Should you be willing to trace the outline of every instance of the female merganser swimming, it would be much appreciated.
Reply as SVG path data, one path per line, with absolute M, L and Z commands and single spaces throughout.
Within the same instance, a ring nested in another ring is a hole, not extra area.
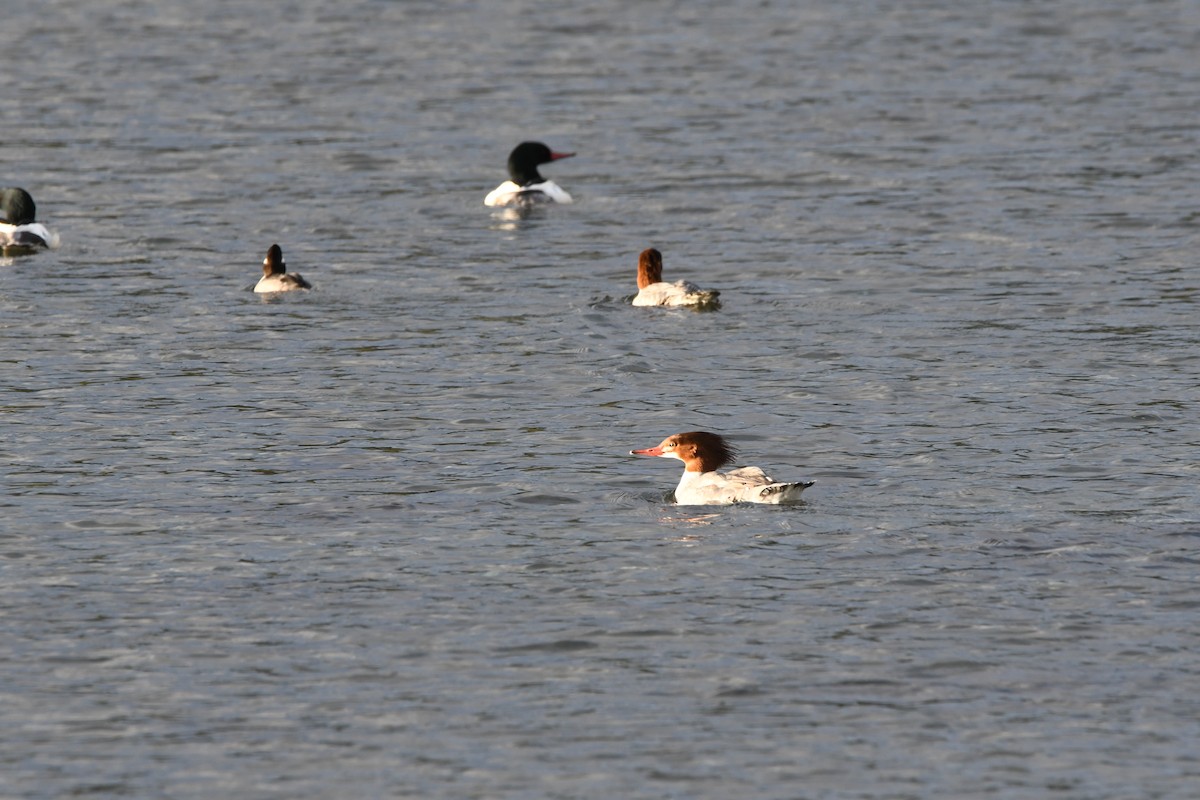
M 5 255 L 17 255 L 31 253 L 38 249 L 58 247 L 59 237 L 40 223 L 35 222 L 36 206 L 30 194 L 22 188 L 14 187 L 0 190 L 0 247 Z
M 485 197 L 485 206 L 530 205 L 543 202 L 572 203 L 572 198 L 568 193 L 552 181 L 544 179 L 539 173 L 537 167 L 542 164 L 573 156 L 575 153 L 561 153 L 553 151 L 541 142 L 523 142 L 512 151 L 508 159 L 507 167 L 511 180 L 504 182 Z
M 662 281 L 662 255 L 657 249 L 651 248 L 642 251 L 639 257 L 637 283 L 640 290 L 631 303 L 635 306 L 686 306 L 698 309 L 716 309 L 720 307 L 719 291 L 701 289 L 692 283 L 684 281 L 668 283 Z
M 758 467 L 747 467 L 729 471 L 723 474 L 715 471 L 736 458 L 736 451 L 721 435 L 696 431 L 676 434 L 668 437 L 655 447 L 641 450 L 632 450 L 630 454 L 680 459 L 685 465 L 685 471 L 674 493 L 676 503 L 683 505 L 713 505 L 743 502 L 778 504 L 798 501 L 802 492 L 815 482 L 811 481 L 788 483 L 775 482 Z
M 255 293 L 270 293 L 312 288 L 310 284 L 300 275 L 296 273 L 287 273 L 280 246 L 274 243 L 269 249 L 263 262 L 263 276 L 257 283 L 254 289 Z

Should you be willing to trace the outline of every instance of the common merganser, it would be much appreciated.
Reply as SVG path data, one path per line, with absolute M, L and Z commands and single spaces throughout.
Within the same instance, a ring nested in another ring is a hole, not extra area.
M 513 149 L 508 159 L 507 169 L 511 179 L 504 182 L 486 196 L 484 202 L 485 206 L 529 205 L 544 202 L 572 203 L 572 197 L 554 182 L 543 178 L 538 171 L 538 165 L 573 156 L 574 153 L 555 152 L 542 142 L 523 142 Z
M 656 248 L 647 248 L 639 256 L 637 283 L 639 291 L 631 304 L 635 306 L 685 306 L 700 309 L 716 309 L 720 307 L 719 291 L 702 289 L 687 281 L 668 283 L 662 281 L 662 255 Z
M 678 459 L 685 463 L 685 471 L 674 493 L 676 503 L 683 505 L 715 505 L 741 502 L 780 504 L 798 501 L 802 492 L 815 482 L 809 481 L 788 483 L 776 482 L 757 467 L 744 467 L 721 474 L 715 471 L 733 460 L 738 453 L 721 435 L 708 432 L 695 431 L 676 434 L 668 437 L 655 447 L 639 450 L 632 450 L 630 454 Z
M 259 279 L 254 289 L 255 293 L 272 293 L 303 289 L 312 289 L 311 285 L 299 273 L 286 273 L 286 265 L 283 259 L 282 250 L 278 244 L 273 244 L 269 249 L 263 262 L 263 277 Z
M 5 255 L 18 255 L 31 253 L 43 248 L 56 248 L 60 238 L 40 223 L 36 222 L 36 205 L 30 194 L 22 188 L 14 187 L 0 190 L 0 247 Z

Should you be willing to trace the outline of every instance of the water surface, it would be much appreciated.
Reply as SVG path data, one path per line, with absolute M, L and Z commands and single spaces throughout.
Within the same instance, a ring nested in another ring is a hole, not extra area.
M 1196 407 L 1200 382 L 1195 264 L 1200 22 L 1192 3 L 604 3 L 178 4 L 107 0 L 23 8 L 6 16 L 6 184 L 27 187 L 64 246 L 0 266 L 5 496 L 0 551 L 0 794 L 13 797 L 878 798 L 1184 798 L 1194 793 L 1198 706 Z M 799 507 L 686 509 L 668 503 L 678 465 L 626 455 L 675 431 L 717 429 L 779 479 L 817 479 Z M 481 206 L 514 143 L 531 137 L 579 154 L 545 168 L 578 202 L 512 220 Z M 630 308 L 638 251 L 662 249 L 667 276 L 721 289 L 724 309 L 705 314 Z M 250 291 L 272 241 L 316 289 L 267 300 Z

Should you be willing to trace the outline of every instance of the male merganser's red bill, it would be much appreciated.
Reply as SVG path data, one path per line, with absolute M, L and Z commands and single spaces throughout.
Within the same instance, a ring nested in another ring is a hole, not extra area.
M 655 447 L 639 450 L 632 450 L 630 454 L 678 459 L 684 462 L 684 474 L 675 490 L 675 502 L 681 505 L 716 505 L 743 502 L 770 504 L 781 504 L 799 501 L 803 491 L 815 482 L 811 481 L 784 483 L 775 481 L 757 467 L 746 467 L 722 473 L 716 471 L 736 458 L 736 450 L 720 435 L 708 432 L 695 431 L 676 434 L 668 437 Z
M 639 291 L 631 304 L 635 306 L 656 306 L 689 307 L 699 310 L 714 310 L 720 308 L 719 291 L 702 289 L 687 281 L 669 283 L 662 281 L 662 255 L 656 248 L 648 248 L 639 255 L 637 282 Z
M 313 288 L 300 274 L 287 272 L 281 249 L 278 244 L 273 244 L 269 249 L 263 263 L 263 277 L 259 280 L 254 289 L 255 293 L 271 293 Z
M 59 237 L 42 224 L 36 221 L 36 205 L 31 195 L 21 187 L 12 187 L 0 190 L 0 251 L 6 256 L 30 254 L 38 250 L 58 247 Z
M 503 183 L 486 196 L 484 202 L 488 207 L 519 205 L 530 205 L 546 202 L 571 203 L 572 199 L 568 193 L 552 181 L 544 179 L 538 171 L 538 165 L 573 156 L 575 153 L 555 152 L 542 142 L 522 142 L 510 154 L 507 167 L 511 179 Z

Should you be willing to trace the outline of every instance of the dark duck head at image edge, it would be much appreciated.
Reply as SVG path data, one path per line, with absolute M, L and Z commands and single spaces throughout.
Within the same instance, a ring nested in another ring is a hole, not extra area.
M 629 451 L 635 455 L 678 459 L 684 463 L 684 473 L 674 493 L 676 503 L 682 505 L 721 505 L 743 502 L 765 504 L 783 504 L 797 502 L 805 489 L 813 485 L 814 481 L 776 482 L 758 467 L 745 467 L 722 473 L 716 471 L 737 457 L 737 450 L 721 435 L 702 431 L 692 431 L 669 436 L 654 447 Z
M 571 195 L 553 182 L 542 177 L 538 170 L 539 165 L 574 156 L 574 153 L 556 152 L 541 142 L 522 142 L 509 155 L 507 167 L 510 178 L 488 194 L 484 201 L 485 206 L 498 207 L 517 205 L 530 205 L 549 202 L 572 203 Z
M 278 244 L 273 244 L 269 249 L 263 262 L 263 275 L 259 280 L 254 288 L 255 293 L 272 293 L 313 288 L 300 274 L 287 272 L 281 248 Z
M 31 195 L 23 188 L 11 187 L 0 190 L 0 248 L 6 256 L 32 253 L 42 249 L 57 247 L 59 242 L 58 236 L 36 220 L 36 205 Z

